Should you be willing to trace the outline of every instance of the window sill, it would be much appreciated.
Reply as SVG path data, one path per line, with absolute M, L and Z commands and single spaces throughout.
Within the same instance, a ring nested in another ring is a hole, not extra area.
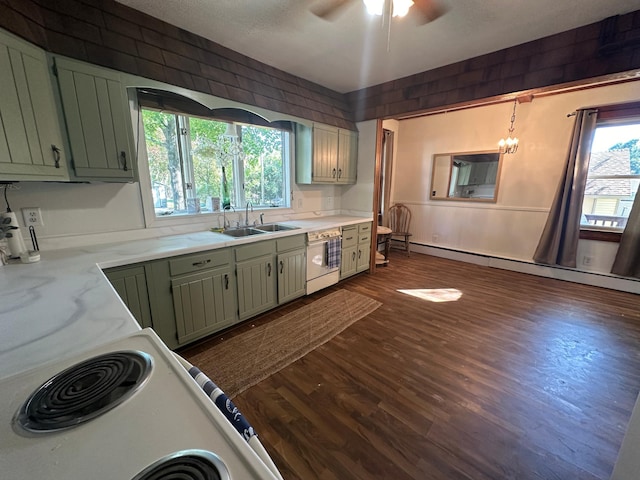
M 612 242 L 619 243 L 622 233 L 620 232 L 607 231 L 584 229 L 580 229 L 580 240 L 592 240 L 599 241 Z

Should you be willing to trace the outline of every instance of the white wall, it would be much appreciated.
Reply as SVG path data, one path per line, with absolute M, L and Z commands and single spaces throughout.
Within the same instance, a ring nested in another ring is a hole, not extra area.
M 518 153 L 504 156 L 497 203 L 493 204 L 431 200 L 429 194 L 433 154 L 449 152 L 464 152 L 497 149 L 497 141 L 506 134 L 513 107 L 512 103 L 480 107 L 406 120 L 384 127 L 395 129 L 398 149 L 395 157 L 392 201 L 407 204 L 413 212 L 412 241 L 420 244 L 531 262 L 553 199 L 567 150 L 574 119 L 566 115 L 581 107 L 637 100 L 638 83 L 627 83 L 537 98 L 530 103 L 519 104 L 516 112 L 515 133 L 520 139 Z M 579 270 L 609 273 L 618 244 L 605 242 L 581 241 L 578 254 Z M 585 255 L 593 257 L 591 266 L 580 265 Z
M 137 239 L 204 230 L 222 225 L 222 214 L 204 215 L 190 219 L 183 218 L 180 225 L 160 223 L 151 228 L 146 228 L 144 218 L 139 184 L 113 184 L 107 183 L 79 184 L 36 182 L 21 182 L 8 191 L 8 199 L 12 210 L 16 212 L 26 244 L 30 244 L 20 209 L 26 207 L 41 207 L 44 226 L 35 227 L 41 249 L 46 250 L 133 239 Z M 346 187 L 325 185 L 298 185 L 292 183 L 292 204 L 290 209 L 265 209 L 265 222 L 339 213 L 341 208 L 341 196 Z M 245 217 L 243 211 L 229 214 L 232 221 Z M 252 221 L 261 212 L 256 210 L 251 216 Z

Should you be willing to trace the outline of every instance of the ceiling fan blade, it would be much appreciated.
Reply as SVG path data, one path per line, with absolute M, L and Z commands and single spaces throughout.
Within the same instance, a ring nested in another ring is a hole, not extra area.
M 342 11 L 345 6 L 354 2 L 356 0 L 323 0 L 318 2 L 310 7 L 310 11 L 317 16 L 324 19 L 331 20 L 337 17 L 338 14 Z
M 440 2 L 436 0 L 413 0 L 414 4 L 410 10 L 415 10 L 415 15 L 419 24 L 422 25 L 432 21 L 438 18 L 448 11 L 448 8 Z

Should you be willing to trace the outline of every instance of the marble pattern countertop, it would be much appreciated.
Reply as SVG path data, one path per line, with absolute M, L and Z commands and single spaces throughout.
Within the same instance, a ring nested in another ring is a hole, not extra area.
M 279 222 L 301 228 L 240 238 L 235 238 L 219 233 L 203 232 L 45 252 L 41 252 L 41 261 L 31 264 L 11 263 L 0 268 L 0 379 L 25 371 L 44 363 L 63 358 L 139 331 L 139 326 L 103 274 L 101 269 L 247 243 L 298 234 L 372 220 L 371 218 L 337 215 L 303 220 Z

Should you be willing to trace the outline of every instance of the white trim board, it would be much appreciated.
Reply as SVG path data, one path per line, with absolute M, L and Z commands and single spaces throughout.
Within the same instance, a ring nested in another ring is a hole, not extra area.
M 640 294 L 640 280 L 601 273 L 581 271 L 563 267 L 548 266 L 520 260 L 509 259 L 433 246 L 411 243 L 411 251 L 443 258 L 513 271 L 594 286 L 636 294 Z

